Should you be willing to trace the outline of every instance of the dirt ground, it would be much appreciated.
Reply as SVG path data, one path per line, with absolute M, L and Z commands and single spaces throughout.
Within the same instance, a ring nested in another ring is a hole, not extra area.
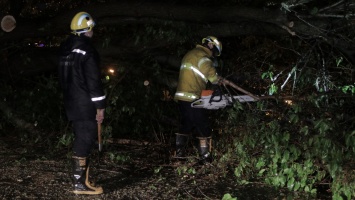
M 179 164 L 170 159 L 167 147 L 156 145 L 109 145 L 101 152 L 95 151 L 93 154 L 91 171 L 96 183 L 104 188 L 104 194 L 98 195 L 76 195 L 71 192 L 70 166 L 68 150 L 64 150 L 56 155 L 49 157 L 47 150 L 43 147 L 39 149 L 28 147 L 23 147 L 8 143 L 0 138 L 0 199 L 63 199 L 67 200 L 76 199 L 125 199 L 129 200 L 162 199 L 222 199 L 225 193 L 229 193 L 240 200 L 256 199 L 305 199 L 296 195 L 281 191 L 257 185 L 239 186 L 235 185 L 235 178 L 232 174 L 224 176 L 218 173 L 210 173 L 215 170 L 215 164 L 200 166 L 190 162 L 183 164 Z

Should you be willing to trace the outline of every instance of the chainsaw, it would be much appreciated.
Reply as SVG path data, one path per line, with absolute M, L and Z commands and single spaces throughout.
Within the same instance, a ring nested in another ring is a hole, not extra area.
M 248 95 L 240 95 L 232 96 L 223 94 L 219 95 L 215 95 L 211 94 L 209 95 L 205 95 L 203 90 L 203 95 L 201 95 L 201 98 L 191 103 L 191 107 L 196 108 L 203 108 L 207 109 L 214 110 L 222 108 L 233 105 L 237 100 L 241 103 L 246 102 L 251 102 L 256 101 L 254 98 Z
M 241 102 L 239 103 L 248 102 L 253 102 L 259 100 L 259 97 L 258 97 L 243 89 L 233 83 L 229 81 L 224 79 L 223 81 L 223 85 L 229 85 L 234 88 L 246 94 L 244 95 L 236 95 L 226 94 L 222 94 L 221 90 L 216 91 L 210 90 L 203 90 L 201 94 L 201 98 L 196 100 L 191 103 L 191 107 L 196 108 L 202 108 L 206 109 L 215 110 L 229 106 L 233 105 L 236 101 Z

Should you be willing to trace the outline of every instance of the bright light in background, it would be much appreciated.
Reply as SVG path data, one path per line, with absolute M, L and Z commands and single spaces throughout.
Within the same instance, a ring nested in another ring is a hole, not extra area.
M 147 80 L 144 81 L 144 86 L 148 86 L 149 85 L 149 81 Z
M 285 100 L 284 102 L 289 105 L 293 105 L 293 104 L 292 100 Z
M 109 68 L 108 71 L 109 73 L 114 74 L 115 70 L 111 68 Z

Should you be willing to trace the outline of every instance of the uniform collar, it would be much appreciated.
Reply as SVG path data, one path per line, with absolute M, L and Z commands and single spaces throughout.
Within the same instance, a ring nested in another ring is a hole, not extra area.
M 205 47 L 201 45 L 196 45 L 196 48 L 200 48 L 201 49 L 207 53 L 209 57 L 212 57 L 212 51 L 206 47 Z

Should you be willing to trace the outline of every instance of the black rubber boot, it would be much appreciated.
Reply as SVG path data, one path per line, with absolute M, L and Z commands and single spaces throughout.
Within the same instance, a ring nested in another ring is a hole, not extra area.
M 178 158 L 186 158 L 186 153 L 187 147 L 189 136 L 190 135 L 184 134 L 176 133 L 176 150 L 175 157 Z
M 101 194 L 104 192 L 103 191 L 102 187 L 96 187 L 90 184 L 89 179 L 89 160 L 85 157 L 79 157 L 73 156 L 72 162 L 73 168 L 73 176 L 72 176 L 74 188 L 73 193 L 78 194 L 87 194 L 92 195 L 97 194 Z
M 200 158 L 199 160 L 199 164 L 204 165 L 202 164 L 210 163 L 212 162 L 211 147 L 212 147 L 211 142 L 212 142 L 211 137 L 197 137 L 197 138 L 199 141 L 198 149 Z

